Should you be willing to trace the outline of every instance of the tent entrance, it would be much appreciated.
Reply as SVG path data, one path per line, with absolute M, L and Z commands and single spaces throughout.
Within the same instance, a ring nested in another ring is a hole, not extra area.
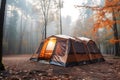
M 47 44 L 45 47 L 45 48 L 44 52 L 40 54 L 40 58 L 41 57 L 43 58 L 41 59 L 50 60 L 51 57 L 56 43 L 56 38 L 52 38 L 50 39 L 46 42 Z

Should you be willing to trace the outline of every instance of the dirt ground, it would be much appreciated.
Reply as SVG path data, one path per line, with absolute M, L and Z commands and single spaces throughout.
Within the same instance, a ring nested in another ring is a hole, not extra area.
M 30 55 L 12 55 L 8 56 L 4 56 L 3 58 L 3 62 L 5 66 L 6 70 L 7 71 L 2 71 L 0 74 L 0 80 L 120 80 L 120 58 L 114 58 L 111 56 L 106 56 L 104 57 L 106 61 L 104 62 L 97 63 L 85 65 L 79 66 L 70 67 L 64 68 L 66 67 L 61 67 L 53 65 L 46 64 L 38 62 L 30 62 L 29 59 L 32 56 Z

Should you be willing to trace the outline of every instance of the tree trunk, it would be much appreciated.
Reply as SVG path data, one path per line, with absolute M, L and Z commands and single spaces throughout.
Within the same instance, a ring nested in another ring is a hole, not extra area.
M 6 0 L 2 0 L 1 3 L 0 16 L 0 71 L 3 70 L 5 70 L 4 65 L 2 63 L 2 46 L 3 34 L 3 30 L 4 22 L 4 18 L 5 10 Z
M 46 39 L 47 35 L 47 21 L 45 17 L 45 38 L 43 39 Z
M 22 30 L 23 26 L 23 18 L 22 20 L 23 15 L 22 13 L 21 17 L 20 26 L 21 24 L 20 31 L 19 35 L 20 34 L 18 49 L 18 53 L 21 54 L 22 52 L 22 46 L 23 34 L 23 30 L 22 32 L 23 28 Z
M 114 36 L 115 40 L 119 40 L 118 31 L 117 27 L 117 23 L 116 22 L 113 26 Z M 119 48 L 120 46 L 118 45 L 120 44 L 116 42 L 115 45 L 115 56 L 120 56 Z M 113 9 L 113 20 L 116 21 L 116 17 L 114 16 L 115 14 Z
M 59 0 L 59 12 L 60 24 L 60 34 L 62 34 L 62 24 L 61 13 L 61 0 Z

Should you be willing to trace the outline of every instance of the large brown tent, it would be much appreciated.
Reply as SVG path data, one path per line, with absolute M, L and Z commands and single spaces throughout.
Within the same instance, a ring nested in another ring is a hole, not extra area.
M 94 41 L 91 40 L 87 38 L 81 37 L 72 37 L 64 35 L 53 35 L 55 36 L 51 36 L 46 39 L 42 42 L 41 43 L 37 50 L 36 51 L 32 56 L 30 59 L 30 60 L 35 61 L 39 61 L 43 60 L 47 61 L 51 64 L 62 66 L 71 66 L 75 65 L 86 64 L 96 62 L 100 62 L 104 61 L 104 59 L 100 51 Z

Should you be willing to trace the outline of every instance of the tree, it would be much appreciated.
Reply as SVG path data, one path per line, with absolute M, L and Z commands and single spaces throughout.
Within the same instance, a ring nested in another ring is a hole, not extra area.
M 17 35 L 17 32 L 16 27 L 17 29 L 16 25 L 17 27 L 18 14 L 16 10 L 12 10 L 11 12 L 12 16 L 11 14 L 9 23 L 8 32 L 8 49 L 9 53 L 15 53 L 16 49 L 16 44 L 17 42 L 16 41 L 17 37 L 16 39 Z M 14 45 L 13 46 L 13 44 L 14 44 Z
M 115 51 L 116 55 L 115 53 L 116 56 L 120 56 L 120 47 L 119 43 L 120 41 L 118 33 L 118 29 L 116 28 L 118 28 L 117 23 L 120 23 L 120 20 L 117 20 L 116 16 L 117 17 L 119 16 L 120 17 L 119 13 L 120 11 L 120 0 L 105 0 L 105 5 L 101 7 L 102 6 L 76 6 L 79 7 L 83 7 L 93 10 L 95 14 L 93 14 L 94 18 L 94 24 L 93 28 L 92 32 L 93 31 L 92 33 L 95 35 L 96 35 L 100 28 L 104 28 L 109 31 L 111 31 L 112 29 L 113 33 L 113 37 L 115 38 L 110 39 L 109 42 L 114 43 L 115 47 Z
M 6 12 L 7 10 L 6 14 L 7 16 L 6 23 L 7 23 L 4 29 L 5 29 L 6 34 L 7 32 L 7 37 L 3 37 L 6 38 L 6 41 L 5 41 L 7 45 L 4 44 L 2 45 L 6 47 L 3 49 L 6 49 L 7 53 L 22 53 L 22 52 L 24 48 L 25 50 L 26 46 L 23 46 L 23 42 L 24 36 L 26 32 L 26 28 L 25 30 L 26 27 L 28 31 L 29 29 L 28 30 L 29 24 L 25 24 L 27 23 L 29 19 L 24 19 L 30 17 L 30 18 L 34 15 L 30 12 L 32 12 L 31 9 L 32 9 L 31 5 L 33 4 L 28 3 L 27 0 L 8 0 L 7 3 L 7 7 L 8 5 Z M 7 51 L 8 49 L 9 51 L 9 52 Z M 28 46 L 27 49 L 28 48 L 29 48 Z M 12 8 L 9 8 L 10 7 Z
M 5 70 L 4 65 L 2 63 L 2 44 L 3 36 L 3 32 L 4 20 L 4 16 L 5 10 L 6 0 L 2 0 L 1 2 L 0 15 L 0 70 Z
M 62 34 L 62 24 L 61 13 L 61 9 L 63 6 L 63 2 L 60 1 L 62 0 L 59 0 L 59 12 L 60 24 L 60 34 Z
M 48 17 L 49 7 L 50 9 L 50 4 L 51 0 L 40 0 L 40 3 L 43 15 L 44 23 L 44 39 L 46 39 L 47 33 L 47 27 Z
M 22 47 L 23 37 L 25 30 L 25 25 L 23 24 L 24 22 L 23 23 L 24 20 L 23 15 L 26 15 L 22 13 L 21 15 L 20 26 L 19 32 L 20 30 L 19 35 L 19 40 L 18 49 L 18 53 L 22 53 Z
M 42 36 L 42 39 L 45 39 L 47 36 L 47 32 L 48 30 L 47 29 L 48 25 L 51 21 L 50 22 L 51 18 L 50 20 L 51 16 L 53 16 L 52 19 L 56 20 L 54 19 L 59 19 L 57 20 L 62 21 L 60 19 L 60 8 L 62 7 L 62 3 L 59 3 L 59 0 L 38 0 L 34 3 L 33 7 L 33 11 L 34 9 L 35 15 L 32 17 L 35 18 L 37 17 L 34 17 L 36 14 L 37 16 L 38 14 L 37 19 L 39 15 L 39 18 L 41 25 L 39 25 L 43 27 L 40 27 Z M 59 26 L 62 26 L 61 22 L 57 22 L 59 23 Z M 54 13 L 54 15 L 51 15 L 51 13 Z M 57 15 L 58 13 L 59 15 Z M 60 29 L 62 28 L 58 28 Z
M 113 31 L 113 35 L 115 37 L 109 40 L 111 41 L 109 42 L 114 43 L 115 47 L 115 51 L 116 55 L 115 53 L 116 56 L 120 56 L 120 47 L 119 43 L 120 41 L 118 33 L 117 24 L 118 23 L 120 22 L 120 21 L 115 18 L 119 16 L 120 18 L 119 14 L 120 8 L 120 0 L 105 0 L 105 6 L 102 8 L 96 8 L 96 9 L 100 10 L 96 12 L 98 12 L 96 17 L 97 19 L 95 24 L 94 25 L 94 30 L 95 32 L 98 31 L 99 28 L 106 28 L 108 30 L 112 30 Z M 111 17 L 108 17 L 108 15 L 111 15 Z

